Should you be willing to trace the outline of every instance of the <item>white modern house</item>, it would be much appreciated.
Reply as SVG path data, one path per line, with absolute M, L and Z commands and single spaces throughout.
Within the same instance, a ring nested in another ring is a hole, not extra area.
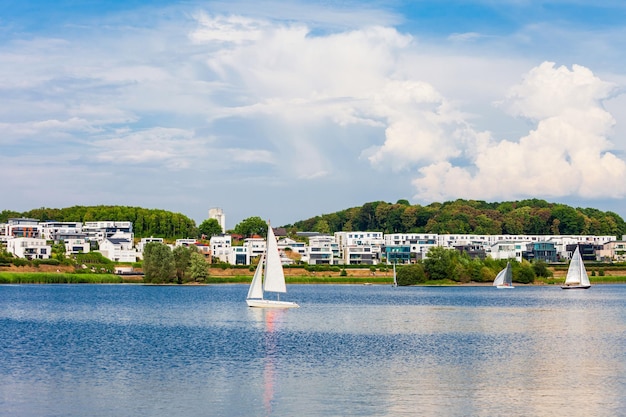
M 47 221 L 39 223 L 41 227 L 42 237 L 48 240 L 56 242 L 66 241 L 72 239 L 78 239 L 86 237 L 82 230 L 82 222 L 65 222 Z
M 132 222 L 128 221 L 96 221 L 92 222 L 85 222 L 82 230 L 88 240 L 97 241 L 101 241 L 114 235 L 118 235 L 121 233 L 128 236 L 131 242 L 134 238 Z
M 339 245 L 335 240 L 333 236 L 323 235 L 319 235 L 317 236 L 313 236 L 309 238 L 309 243 L 306 249 L 307 251 L 307 262 L 312 265 L 323 264 L 330 265 L 334 265 L 338 262 L 340 254 Z
M 90 242 L 83 238 L 71 238 L 63 240 L 65 247 L 65 252 L 66 256 L 82 253 L 86 253 L 90 252 Z
M 232 237 L 229 235 L 217 235 L 211 237 L 210 242 L 211 256 L 220 260 L 220 262 L 229 262 L 231 252 L 232 242 Z
M 377 265 L 381 258 L 381 251 L 384 244 L 384 237 L 382 232 L 365 232 L 360 231 L 356 232 L 334 232 L 335 239 L 339 246 L 341 259 L 342 263 L 347 265 L 354 264 L 358 264 Z
M 143 253 L 145 246 L 149 243 L 154 243 L 152 242 L 164 244 L 164 239 L 162 238 L 149 237 L 147 238 L 142 238 L 138 244 L 137 245 L 137 251 L 138 253 L 141 258 L 143 257 Z
M 266 240 L 262 238 L 248 238 L 244 240 L 243 247 L 247 248 L 248 256 L 251 258 L 259 257 L 266 252 Z
M 48 245 L 46 240 L 42 238 L 24 237 L 16 237 L 8 240 L 6 243 L 7 251 L 15 256 L 15 257 L 28 259 L 32 260 L 37 259 L 49 259 L 53 250 L 50 245 Z
M 137 252 L 133 247 L 133 241 L 122 233 L 120 234 L 109 237 L 100 242 L 98 251 L 105 257 L 115 262 L 137 262 Z

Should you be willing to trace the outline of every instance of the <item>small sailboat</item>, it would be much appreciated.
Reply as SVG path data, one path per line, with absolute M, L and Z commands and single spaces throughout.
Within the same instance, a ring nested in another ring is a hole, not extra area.
M 396 269 L 396 265 L 394 261 L 393 268 L 393 282 L 392 286 L 395 287 L 399 286 L 398 285 L 397 280 Z
M 506 266 L 503 270 L 498 273 L 492 285 L 495 286 L 499 289 L 515 288 L 512 284 L 512 267 L 509 261 Z
M 278 249 L 277 241 L 272 228 L 268 222 L 268 228 L 266 252 L 261 258 L 256 269 L 247 295 L 246 302 L 249 307 L 270 308 L 296 308 L 300 306 L 294 302 L 280 301 L 280 293 L 286 293 L 286 288 L 284 272 L 282 266 Z M 265 292 L 273 292 L 277 293 L 277 300 L 263 298 Z
M 577 246 L 570 262 L 565 282 L 561 287 L 563 289 L 586 289 L 590 288 L 590 281 L 580 254 L 579 247 Z

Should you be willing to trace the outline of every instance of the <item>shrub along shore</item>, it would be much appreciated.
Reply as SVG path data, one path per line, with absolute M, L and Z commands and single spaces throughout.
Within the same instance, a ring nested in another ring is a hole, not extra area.
M 142 277 L 137 275 L 129 275 L 73 273 L 33 272 L 0 272 L 0 284 L 130 284 L 144 284 Z M 344 277 L 315 275 L 317 276 L 293 275 L 286 278 L 287 284 L 330 284 L 391 285 L 393 279 L 389 276 L 350 276 Z M 190 283 L 182 285 L 241 284 L 249 284 L 252 276 L 246 275 L 233 275 L 231 276 L 211 276 L 203 283 Z M 431 280 L 415 285 L 424 286 L 490 286 L 491 282 L 474 282 L 462 283 L 451 280 Z M 606 276 L 598 277 L 590 276 L 591 284 L 619 284 L 626 283 L 626 276 Z M 561 285 L 565 279 L 558 277 L 537 278 L 533 284 L 522 284 L 514 283 L 514 285 Z

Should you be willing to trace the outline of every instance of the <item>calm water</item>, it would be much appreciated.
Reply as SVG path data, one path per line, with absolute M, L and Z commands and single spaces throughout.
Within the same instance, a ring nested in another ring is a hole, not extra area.
M 564 291 L 557 287 L 519 287 L 513 290 L 499 290 L 489 287 L 438 288 L 392 288 L 388 286 L 291 285 L 288 299 L 301 303 L 301 309 L 278 311 L 249 309 L 244 301 L 248 286 L 159 287 L 120 285 L 0 285 L 0 416 L 334 416 L 607 416 L 626 415 L 626 285 L 595 286 L 587 291 Z

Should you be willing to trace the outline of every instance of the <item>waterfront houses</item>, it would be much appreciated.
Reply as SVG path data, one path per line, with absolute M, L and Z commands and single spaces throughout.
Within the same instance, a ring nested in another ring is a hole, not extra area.
M 580 247 L 584 260 L 626 261 L 626 242 L 613 236 L 575 235 L 486 235 L 464 234 L 402 233 L 386 234 L 374 231 L 343 231 L 328 235 L 311 232 L 299 233 L 297 238 L 281 237 L 278 243 L 283 265 L 297 262 L 314 265 L 349 265 L 408 264 L 427 258 L 430 248 L 437 246 L 466 253 L 470 257 L 502 259 L 531 260 L 540 260 L 548 262 L 565 262 L 570 259 L 576 246 Z M 155 242 L 165 243 L 162 238 L 142 238 L 135 247 L 132 221 L 67 222 L 40 222 L 36 219 L 17 218 L 0 225 L 0 239 L 7 251 L 18 257 L 33 259 L 48 259 L 51 254 L 51 243 L 64 242 L 67 256 L 96 250 L 115 262 L 136 262 L 141 256 L 146 243 Z M 251 265 L 265 252 L 266 240 L 258 236 L 244 239 L 242 244 L 233 244 L 233 236 L 225 234 L 210 237 L 210 242 L 198 242 L 195 238 L 177 239 L 172 246 L 195 246 L 210 262 L 221 262 L 236 265 Z

